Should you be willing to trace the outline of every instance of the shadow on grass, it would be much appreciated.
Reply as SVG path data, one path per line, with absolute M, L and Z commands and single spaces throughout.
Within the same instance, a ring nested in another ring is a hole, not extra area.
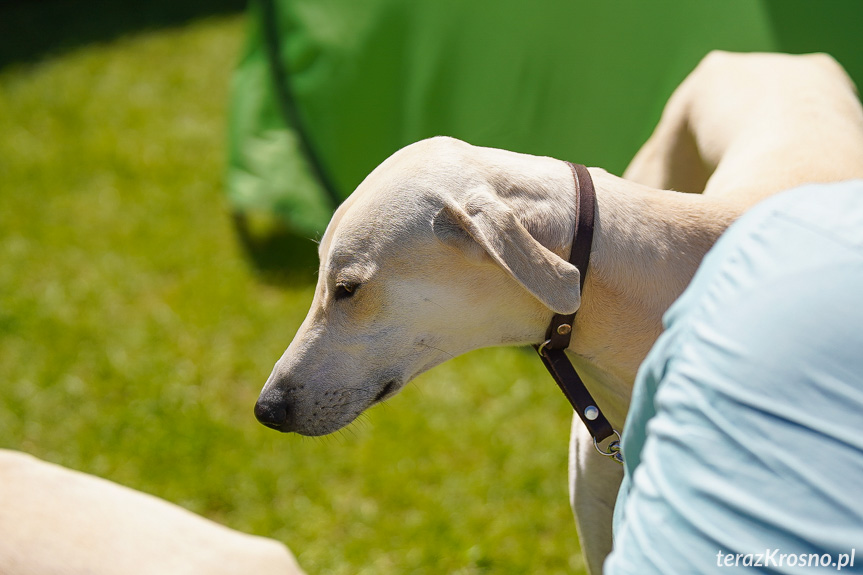
M 0 70 L 14 64 L 25 64 L 60 55 L 88 44 L 108 42 L 128 34 L 181 26 L 198 19 L 245 12 L 248 0 L 0 0 Z M 315 283 L 318 265 L 316 244 L 313 240 L 294 233 L 285 227 L 268 223 L 263 232 L 259 223 L 240 215 L 234 215 L 234 230 L 247 258 L 262 281 L 279 286 L 309 285 Z
M 318 258 L 316 241 L 297 234 L 285 226 L 269 223 L 262 232 L 254 221 L 242 214 L 236 212 L 233 217 L 236 236 L 248 259 L 264 282 L 279 286 L 290 286 L 314 284 L 317 280 Z
M 243 12 L 246 6 L 247 0 L 0 0 L 0 69 L 14 63 L 32 62 L 48 56 L 56 55 L 86 44 L 109 41 L 129 33 L 182 25 L 198 18 Z

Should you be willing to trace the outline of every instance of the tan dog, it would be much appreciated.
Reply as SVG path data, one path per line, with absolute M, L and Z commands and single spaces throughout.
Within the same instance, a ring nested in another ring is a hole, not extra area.
M 14 451 L 0 450 L 0 572 L 4 575 L 247 575 L 253 573 L 266 573 L 282 575 L 303 575 L 291 553 L 279 542 L 234 531 L 160 499 L 99 478 L 41 461 L 29 455 Z
M 453 356 L 484 346 L 542 343 L 552 314 L 579 311 L 568 351 L 612 426 L 622 431 L 637 368 L 661 331 L 661 315 L 687 285 L 705 253 L 730 223 L 751 204 L 769 194 L 801 183 L 863 177 L 863 116 L 852 85 L 840 67 L 826 56 L 733 55 L 717 53 L 707 57 L 672 96 L 658 128 L 627 170 L 628 181 L 592 167 L 597 199 L 595 236 L 584 293 L 579 293 L 579 271 L 567 262 L 575 219 L 575 190 L 570 168 L 562 161 L 473 146 L 447 138 L 434 138 L 403 148 L 374 170 L 335 214 L 320 244 L 321 272 L 311 310 L 261 392 L 255 411 L 260 422 L 276 429 L 310 435 L 326 434 L 345 426 L 367 408 L 392 395 L 415 376 Z M 576 418 L 571 443 L 572 502 L 589 570 L 597 574 L 611 546 L 611 513 L 621 477 L 619 466 L 594 454 L 592 442 Z

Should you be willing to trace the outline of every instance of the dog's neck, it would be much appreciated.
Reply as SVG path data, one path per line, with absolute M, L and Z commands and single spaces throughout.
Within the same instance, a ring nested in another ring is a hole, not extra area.
M 637 368 L 662 330 L 662 315 L 687 286 L 706 252 L 738 214 L 739 209 L 720 201 L 699 195 L 652 189 L 617 177 L 599 169 L 591 168 L 597 196 L 596 227 L 589 269 L 570 349 L 576 356 L 575 361 L 613 425 L 622 426 Z M 568 206 L 574 221 L 575 203 L 563 197 L 560 205 Z M 548 247 L 569 254 L 571 244 Z M 556 190 L 552 193 L 574 194 L 574 184 L 565 190 Z

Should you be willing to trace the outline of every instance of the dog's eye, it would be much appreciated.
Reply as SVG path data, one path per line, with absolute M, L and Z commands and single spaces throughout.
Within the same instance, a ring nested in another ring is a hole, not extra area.
M 349 298 L 354 295 L 360 284 L 342 281 L 337 283 L 335 287 L 334 296 L 334 300 L 339 300 Z

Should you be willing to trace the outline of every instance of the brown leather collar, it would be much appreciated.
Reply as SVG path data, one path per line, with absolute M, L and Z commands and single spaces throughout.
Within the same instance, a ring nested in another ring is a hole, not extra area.
M 595 444 L 616 434 L 618 439 L 611 443 L 607 451 L 603 451 L 597 446 L 599 452 L 621 462 L 619 436 L 600 410 L 564 352 L 570 344 L 576 313 L 568 315 L 554 314 L 547 332 L 545 342 L 535 346 L 544 364 L 592 436 Z M 594 186 L 588 170 L 584 165 L 568 163 L 572 171 L 575 182 L 577 205 L 576 223 L 569 260 L 580 272 L 580 289 L 583 294 L 593 240 L 596 200 Z
M 588 269 L 593 239 L 595 210 L 595 192 L 592 180 L 589 173 L 584 165 L 568 163 L 572 171 L 576 190 L 576 202 L 577 208 L 575 226 L 569 260 L 580 272 L 580 291 L 583 292 Z M 550 349 L 566 349 L 569 345 L 571 338 L 571 330 L 574 324 L 576 313 L 568 315 L 555 314 L 551 321 L 546 337 L 550 342 L 546 347 Z

